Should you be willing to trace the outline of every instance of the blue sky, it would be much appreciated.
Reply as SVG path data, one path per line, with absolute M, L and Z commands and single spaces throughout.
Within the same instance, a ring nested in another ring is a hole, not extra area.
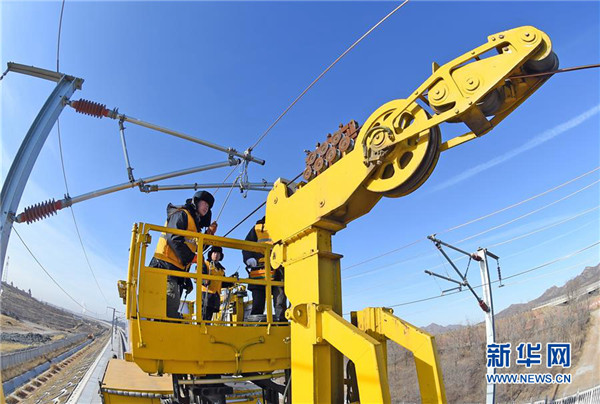
M 65 2 L 60 55 L 60 71 L 86 79 L 83 88 L 72 99 L 86 98 L 119 108 L 122 113 L 242 150 L 251 145 L 279 114 L 336 57 L 395 6 L 398 2 L 297 2 L 217 3 Z M 442 154 L 434 174 L 418 191 L 402 199 L 383 199 L 371 213 L 355 221 L 334 237 L 334 250 L 342 255 L 344 312 L 370 306 L 388 306 L 437 295 L 449 286 L 422 273 L 429 268 L 450 273 L 430 242 L 423 241 L 360 266 L 347 267 L 533 196 L 599 166 L 599 70 L 588 70 L 556 75 L 487 136 Z M 355 119 L 361 124 L 379 106 L 392 99 L 406 97 L 430 75 L 432 61 L 442 64 L 485 42 L 488 35 L 518 26 L 533 25 L 548 33 L 563 68 L 599 62 L 599 2 L 438 2 L 412 1 L 390 18 L 333 68 L 284 118 L 254 151 L 268 162 L 264 167 L 250 166 L 250 180 L 292 178 L 304 168 L 304 149 L 311 149 L 340 123 Z M 557 225 L 549 226 L 599 205 L 598 171 L 559 190 L 439 237 L 451 244 L 524 215 L 525 217 L 459 244 L 466 250 L 498 244 L 547 226 L 541 231 L 489 249 L 500 256 L 505 277 L 568 254 L 598 241 L 598 209 Z M 115 281 L 125 278 L 131 227 L 134 222 L 163 223 L 167 202 L 180 203 L 191 194 L 189 190 L 144 194 L 135 189 L 76 204 L 74 210 L 93 267 L 111 306 L 120 307 Z M 116 120 L 89 118 L 67 108 L 60 117 L 63 149 L 71 196 L 127 181 Z M 16 228 L 43 264 L 79 302 L 104 316 L 106 305 L 90 276 L 69 212 L 65 210 L 47 220 Z M 0 3 L 2 45 L 0 59 L 3 71 L 8 60 L 55 70 L 60 2 L 4 2 Z M 133 125 L 125 125 L 129 154 L 136 178 L 223 160 L 218 152 Z M 29 126 L 53 87 L 53 83 L 11 73 L 0 83 L 1 105 L 2 172 L 4 177 Z M 494 291 L 497 309 L 532 299 L 554 284 L 561 284 L 600 259 L 598 246 L 523 276 Z M 418 325 L 479 321 L 481 316 L 475 302 L 464 293 L 396 308 L 396 314 Z M 33 171 L 19 208 L 64 194 L 56 129 L 51 132 Z M 77 309 L 46 277 L 12 235 L 8 279 L 42 299 Z M 234 191 L 219 222 L 221 235 L 264 200 L 266 193 L 253 192 L 246 199 Z M 221 182 L 230 169 L 222 169 L 165 181 L 170 184 Z M 230 252 L 224 262 L 231 273 L 241 264 L 241 254 Z M 445 139 L 459 132 L 452 124 L 441 127 Z M 586 189 L 537 212 L 527 214 L 589 185 Z M 254 221 L 250 221 L 231 235 L 243 238 Z M 227 190 L 219 191 L 215 210 L 219 210 Z M 473 264 L 470 279 L 474 285 L 481 282 Z

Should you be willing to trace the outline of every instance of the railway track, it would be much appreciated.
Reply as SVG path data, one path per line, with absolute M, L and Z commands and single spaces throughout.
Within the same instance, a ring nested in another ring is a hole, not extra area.
M 5 399 L 8 404 L 25 403 L 65 403 L 93 363 L 109 341 L 109 335 L 105 334 L 64 360 L 57 364 L 52 365 L 48 370 L 17 389 Z

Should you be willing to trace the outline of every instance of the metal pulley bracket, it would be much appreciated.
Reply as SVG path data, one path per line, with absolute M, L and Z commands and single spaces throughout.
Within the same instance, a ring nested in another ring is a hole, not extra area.
M 363 148 L 364 164 L 368 167 L 373 164 L 379 165 L 383 164 L 385 157 L 389 150 L 389 146 L 383 146 L 387 140 L 392 143 L 395 139 L 394 132 L 388 127 L 379 125 L 373 127 L 367 131 L 363 138 Z
M 429 119 L 416 121 L 409 125 L 399 137 L 384 139 L 384 143 L 376 147 L 380 149 L 387 148 L 421 132 L 429 130 L 445 122 L 455 123 L 464 122 L 472 131 L 447 141 L 441 146 L 443 151 L 485 134 L 500 122 L 547 80 L 550 76 L 538 77 L 507 81 L 513 75 L 531 70 L 546 70 L 555 69 L 558 65 L 558 59 L 551 49 L 551 42 L 547 35 L 534 27 L 524 26 L 490 36 L 487 43 L 439 67 L 435 66 L 433 74 L 415 91 L 405 101 L 405 109 L 419 100 L 430 106 L 436 112 Z M 380 120 L 396 123 L 390 127 L 397 133 L 404 109 L 400 108 L 377 120 L 377 124 L 383 124 Z M 364 127 L 368 134 L 374 128 L 365 124 Z M 488 51 L 498 51 L 495 56 L 487 56 Z M 487 116 L 494 116 L 488 121 Z

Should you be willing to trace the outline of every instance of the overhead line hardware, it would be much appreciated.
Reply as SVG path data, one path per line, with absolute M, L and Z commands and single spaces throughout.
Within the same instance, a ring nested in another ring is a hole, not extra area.
M 131 166 L 127 149 L 124 130 L 125 130 L 125 126 L 123 124 L 124 120 L 119 120 L 119 129 L 122 146 L 127 169 L 128 177 L 130 182 L 135 182 L 135 179 L 133 175 L 133 169 Z
M 215 163 L 191 168 L 157 175 L 136 180 L 132 182 L 128 182 L 94 191 L 74 197 L 67 197 L 59 201 L 51 200 L 37 204 L 27 208 L 14 219 L 18 223 L 27 222 L 28 224 L 55 214 L 57 211 L 83 201 L 137 186 L 143 191 L 148 186 L 147 183 L 154 182 L 166 179 L 212 169 L 239 164 L 241 160 L 230 158 L 228 161 Z
M 596 168 L 547 190 L 513 204 L 509 205 L 490 213 L 449 228 L 437 233 L 438 234 L 443 234 L 448 233 L 463 227 L 477 222 L 521 205 L 564 187 L 599 170 L 600 170 L 600 166 Z M 401 250 L 423 241 L 425 238 L 420 238 L 404 245 L 374 256 L 365 260 L 341 269 L 343 270 L 348 270 Z M 385 265 L 384 267 L 391 266 L 389 265 Z M 377 269 L 383 268 L 382 266 Z
M 449 263 L 458 275 L 460 277 L 460 281 L 427 270 L 423 271 L 428 275 L 436 277 L 455 283 L 459 285 L 457 288 L 450 289 L 442 292 L 443 293 L 454 290 L 462 291 L 462 286 L 467 287 L 477 300 L 480 307 L 486 313 L 490 311 L 490 309 L 483 299 L 480 298 L 469 283 L 467 279 L 468 267 L 464 274 L 459 270 L 452 260 L 443 249 L 442 246 L 449 248 L 469 257 L 469 265 L 471 260 L 479 262 L 483 260 L 481 252 L 491 258 L 495 259 L 498 263 L 498 270 L 500 281 L 501 283 L 501 276 L 499 262 L 499 257 L 485 249 L 481 249 L 476 253 L 470 253 L 459 248 L 444 242 L 436 238 L 434 234 L 426 237 L 433 242 L 436 247 Z
M 236 183 L 206 183 L 198 184 L 200 183 L 176 185 L 146 185 L 142 191 L 146 193 L 169 190 L 187 190 L 210 189 L 228 188 L 234 186 L 234 185 L 240 188 L 240 192 L 247 190 L 270 191 L 273 186 L 273 182 L 269 182 L 265 181 L 261 182 L 249 182 L 245 183 L 238 180 Z
M 87 100 L 82 99 L 75 101 L 67 101 L 67 104 L 76 110 L 77 112 L 99 118 L 106 117 L 117 120 L 131 123 L 151 129 L 205 146 L 217 150 L 227 153 L 231 156 L 235 156 L 247 161 L 251 161 L 264 166 L 265 160 L 253 157 L 250 151 L 239 152 L 235 149 L 230 147 L 226 147 L 167 128 L 143 121 L 136 118 L 124 115 L 119 113 L 117 108 L 111 110 L 107 109 L 106 105 Z
M 544 263 L 534 267 L 516 273 L 511 275 L 504 278 L 505 280 L 519 276 L 537 270 L 555 263 L 572 257 L 600 244 L 600 241 L 597 242 L 582 248 L 576 251 L 566 255 Z M 398 307 L 418 303 L 426 301 L 438 299 L 453 294 L 460 293 L 463 291 L 457 291 L 447 295 L 442 295 L 432 296 L 425 298 L 420 299 L 386 306 L 391 308 Z M 492 281 L 489 283 L 495 283 L 498 281 Z M 474 287 L 480 287 L 484 285 L 478 285 Z

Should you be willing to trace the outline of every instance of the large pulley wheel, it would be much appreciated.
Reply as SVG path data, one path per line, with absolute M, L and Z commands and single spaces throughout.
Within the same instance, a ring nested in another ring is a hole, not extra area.
M 431 174 L 437 163 L 441 149 L 441 135 L 439 127 L 435 126 L 419 133 L 407 141 L 402 142 L 397 145 L 386 155 L 382 164 L 377 168 L 368 181 L 366 186 L 369 191 L 381 193 L 388 197 L 400 197 L 411 193 L 424 183 Z M 400 127 L 402 131 L 399 136 L 411 126 L 429 119 L 430 115 L 416 102 L 407 107 L 404 100 L 394 100 L 384 105 L 378 111 L 384 112 L 379 118 L 371 122 L 371 127 L 391 125 L 395 127 Z M 397 122 L 385 122 L 386 118 L 393 113 L 398 116 Z M 403 111 L 399 115 L 395 113 L 400 107 Z M 385 110 L 389 110 L 386 114 Z

